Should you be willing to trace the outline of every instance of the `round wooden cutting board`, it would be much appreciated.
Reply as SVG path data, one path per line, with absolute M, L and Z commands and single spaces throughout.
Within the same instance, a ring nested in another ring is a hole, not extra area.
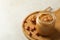
M 36 21 L 31 21 L 30 23 L 30 20 L 31 19 L 34 20 L 36 19 L 36 15 L 40 12 L 42 11 L 40 11 L 34 12 L 26 17 L 24 21 L 22 27 L 23 25 L 23 31 L 26 37 L 30 40 L 60 40 L 60 9 L 59 9 L 55 11 L 54 12 L 56 16 L 55 28 L 56 30 L 53 35 L 49 36 L 50 37 L 46 36 L 48 37 L 40 35 L 37 27 L 36 26 Z M 30 19 L 29 20 L 28 18 L 30 17 Z M 31 17 L 31 16 L 32 16 L 33 17 Z M 26 20 L 27 20 L 27 21 L 26 22 Z M 32 24 L 32 22 L 33 22 L 33 23 Z M 26 25 L 26 26 L 25 27 L 25 25 Z M 32 28 L 31 29 L 31 27 L 32 27 Z

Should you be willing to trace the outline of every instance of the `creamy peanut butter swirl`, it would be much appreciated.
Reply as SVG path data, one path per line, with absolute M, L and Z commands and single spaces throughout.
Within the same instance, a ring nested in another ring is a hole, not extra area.
M 39 18 L 41 21 L 46 22 L 51 22 L 53 19 L 51 15 L 47 14 L 42 14 Z

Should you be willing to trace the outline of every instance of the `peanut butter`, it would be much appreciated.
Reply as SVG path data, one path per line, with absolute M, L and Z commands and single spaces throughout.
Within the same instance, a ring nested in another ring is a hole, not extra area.
M 49 22 L 53 20 L 52 16 L 48 14 L 43 14 L 38 18 L 42 21 L 45 22 Z

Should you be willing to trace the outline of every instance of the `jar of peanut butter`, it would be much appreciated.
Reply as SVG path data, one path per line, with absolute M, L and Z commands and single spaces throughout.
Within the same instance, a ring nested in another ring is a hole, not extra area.
M 41 35 L 49 35 L 53 33 L 54 32 L 55 22 L 56 18 L 53 12 L 51 12 L 48 8 L 48 11 L 40 12 L 37 16 L 36 20 L 37 26 L 39 30 Z

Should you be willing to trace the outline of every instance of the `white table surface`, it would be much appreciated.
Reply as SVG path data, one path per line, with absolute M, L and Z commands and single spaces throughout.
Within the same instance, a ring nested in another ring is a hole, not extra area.
M 60 0 L 0 0 L 0 40 L 28 40 L 23 33 L 22 28 L 22 26 L 21 26 L 24 19 L 27 15 L 35 11 L 42 10 L 43 10 L 48 7 L 50 6 L 54 9 L 53 10 L 59 9 L 57 8 L 60 8 Z

